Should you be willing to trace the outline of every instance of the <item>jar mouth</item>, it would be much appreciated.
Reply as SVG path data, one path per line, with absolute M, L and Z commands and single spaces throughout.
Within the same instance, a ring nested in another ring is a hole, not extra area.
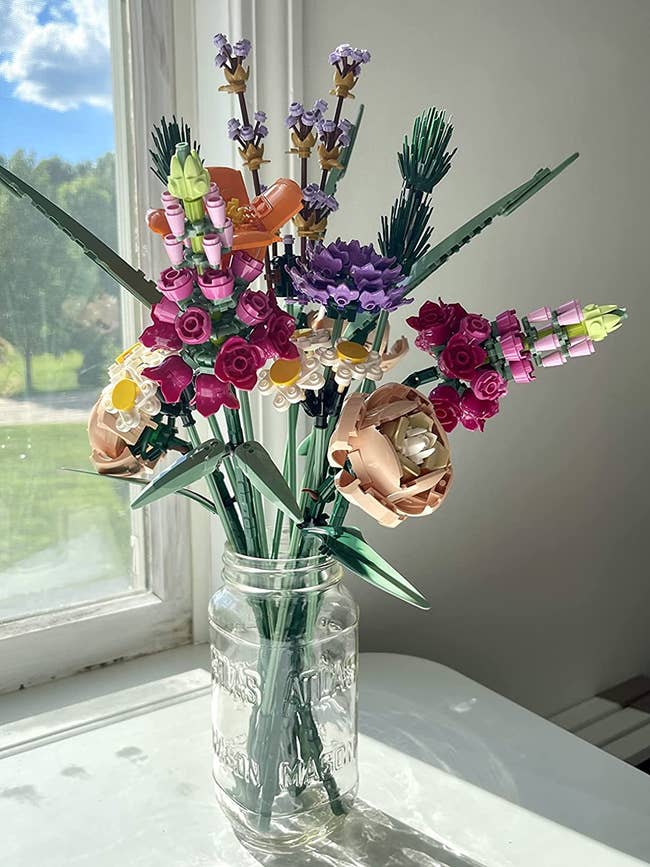
M 222 575 L 226 582 L 248 592 L 306 592 L 321 591 L 341 581 L 343 570 L 339 563 L 329 554 L 318 554 L 300 558 L 283 556 L 275 558 L 261 558 L 240 553 L 233 550 L 230 545 L 226 544 L 223 551 L 222 560 L 223 566 Z

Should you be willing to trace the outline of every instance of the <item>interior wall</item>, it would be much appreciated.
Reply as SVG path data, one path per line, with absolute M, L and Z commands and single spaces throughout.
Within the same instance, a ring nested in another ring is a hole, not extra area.
M 627 305 L 630 315 L 622 330 L 597 346 L 596 355 L 541 372 L 535 384 L 514 386 L 484 434 L 456 431 L 450 436 L 456 472 L 453 492 L 437 514 L 385 532 L 351 511 L 370 540 L 429 596 L 433 610 L 422 614 L 355 582 L 354 587 L 361 605 L 363 648 L 420 655 L 445 663 L 536 710 L 549 713 L 635 673 L 650 670 L 649 588 L 647 559 L 648 405 L 646 329 L 649 320 L 647 207 L 650 197 L 647 154 L 650 131 L 647 92 L 650 75 L 650 5 L 644 0 L 454 0 L 356 0 L 338 14 L 319 0 L 304 0 L 305 100 L 324 95 L 331 84 L 326 54 L 342 41 L 369 48 L 373 55 L 354 92 L 367 108 L 351 169 L 339 188 L 340 210 L 331 221 L 331 235 L 371 241 L 400 184 L 395 155 L 417 112 L 432 104 L 453 114 L 458 152 L 451 171 L 435 192 L 435 223 L 438 240 L 543 166 L 556 164 L 576 149 L 582 153 L 576 164 L 512 216 L 498 220 L 418 289 L 416 304 L 439 295 L 490 315 L 513 306 L 523 313 L 544 303 L 553 306 L 571 298 Z M 426 356 L 414 348 L 399 375 L 427 365 Z
M 416 611 L 351 578 L 362 612 L 362 649 L 392 651 L 435 659 L 542 713 L 553 712 L 637 672 L 650 670 L 649 588 L 645 537 L 648 512 L 646 329 L 649 320 L 646 212 L 650 194 L 646 155 L 650 133 L 647 92 L 650 69 L 650 5 L 644 0 L 455 0 L 454 4 L 437 0 L 354 0 L 335 10 L 321 0 L 245 0 L 242 8 L 255 10 L 253 26 L 243 18 L 233 39 L 248 35 L 278 67 L 273 80 L 299 82 L 296 56 L 286 57 L 276 40 L 288 11 L 303 45 L 304 93 L 292 92 L 286 100 L 324 96 L 332 85 L 327 53 L 342 41 L 370 49 L 373 56 L 354 92 L 367 109 L 351 167 L 339 189 L 340 209 L 331 222 L 331 235 L 371 242 L 400 185 L 395 155 L 417 112 L 432 104 L 453 113 L 458 150 L 452 170 L 436 190 L 434 219 L 437 241 L 543 166 L 552 166 L 577 149 L 579 161 L 512 216 L 498 220 L 418 289 L 416 304 L 439 295 L 491 316 L 513 306 L 523 313 L 544 303 L 553 306 L 571 298 L 628 305 L 631 318 L 591 356 L 541 373 L 533 385 L 513 387 L 484 434 L 456 430 L 451 437 L 456 474 L 453 490 L 440 512 L 390 531 L 378 528 L 353 509 L 349 514 L 371 543 L 417 584 L 432 602 L 430 613 Z M 200 139 L 222 149 L 225 133 L 214 126 L 218 111 L 211 36 L 226 26 L 231 3 L 196 0 Z M 284 119 L 272 111 L 268 147 L 278 171 L 286 171 Z M 427 365 L 427 357 L 414 348 L 394 378 Z M 397 316 L 393 334 L 402 333 L 403 316 Z M 253 55 L 252 82 L 258 73 Z

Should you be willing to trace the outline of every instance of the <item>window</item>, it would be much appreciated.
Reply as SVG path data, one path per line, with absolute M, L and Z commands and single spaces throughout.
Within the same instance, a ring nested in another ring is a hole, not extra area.
M 28 204 L 0 191 L 0 259 L 3 269 L 0 298 L 0 572 L 0 691 L 88 666 L 189 641 L 191 634 L 191 555 L 186 547 L 160 556 L 162 543 L 175 533 L 190 538 L 188 505 L 170 502 L 133 517 L 129 507 L 130 488 L 128 484 L 61 471 L 60 467 L 90 468 L 85 428 L 88 413 L 105 381 L 106 364 L 135 337 L 139 312 L 114 283 L 67 238 Z M 172 0 L 151 7 L 114 0 L 54 0 L 32 4 L 9 2 L 0 43 L 0 95 L 3 105 L 0 158 L 9 169 L 53 200 L 129 259 L 140 250 L 138 266 L 150 271 L 146 240 L 137 231 L 148 205 L 146 143 L 152 120 L 176 110 L 173 75 L 146 88 L 144 74 L 162 62 L 174 67 Z

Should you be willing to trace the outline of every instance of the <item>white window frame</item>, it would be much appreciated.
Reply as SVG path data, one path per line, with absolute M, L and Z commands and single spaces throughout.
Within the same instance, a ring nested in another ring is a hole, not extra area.
M 164 265 L 164 255 L 144 224 L 144 215 L 160 196 L 160 185 L 147 166 L 151 124 L 174 113 L 188 120 L 211 165 L 239 165 L 236 147 L 224 136 L 226 120 L 237 112 L 233 99 L 216 93 L 220 81 L 213 64 L 212 34 L 222 31 L 236 39 L 247 35 L 254 43 L 255 64 L 250 91 L 252 101 L 280 123 L 289 100 L 303 99 L 302 0 L 109 0 L 112 40 L 114 93 L 124 97 L 115 101 L 118 226 L 120 254 L 147 274 L 156 274 Z M 134 516 L 133 534 L 141 541 L 136 572 L 149 575 L 149 587 L 115 598 L 30 616 L 0 626 L 0 693 L 63 676 L 100 665 L 185 644 L 208 640 L 207 605 L 218 574 L 218 560 L 225 540 L 221 529 L 206 511 L 179 497 L 170 497 Z M 297 166 L 286 153 L 286 141 L 277 134 L 266 146 L 276 176 L 296 177 Z M 125 293 L 123 307 L 125 345 L 140 332 L 145 318 L 143 309 Z M 253 406 L 258 437 L 273 449 L 265 434 L 278 424 L 274 411 L 258 394 Z
M 133 534 L 137 539 L 135 573 L 143 577 L 142 588 L 111 598 L 23 617 L 0 625 L 0 692 L 5 692 L 122 659 L 206 639 L 205 612 L 210 583 L 211 550 L 209 516 L 196 506 L 190 519 L 190 504 L 182 498 L 172 496 L 134 516 Z M 152 123 L 173 113 L 191 116 L 194 105 L 193 77 L 186 64 L 193 52 L 181 50 L 182 42 L 193 35 L 193 3 L 188 0 L 108 0 L 112 40 L 119 246 L 121 255 L 149 274 L 161 266 L 143 220 L 146 211 L 160 195 L 160 186 L 148 168 L 149 137 Z M 123 310 L 125 343 L 132 342 L 141 328 L 144 310 L 124 292 Z M 202 576 L 195 594 L 193 586 L 193 573 Z M 177 98 L 182 90 L 185 105 Z M 202 626 L 193 629 L 193 619 Z

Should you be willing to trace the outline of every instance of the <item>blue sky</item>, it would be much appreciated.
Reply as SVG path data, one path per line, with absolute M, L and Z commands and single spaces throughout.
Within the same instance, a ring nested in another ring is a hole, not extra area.
M 0 109 L 2 120 L 0 127 L 0 153 L 6 156 L 21 148 L 35 152 L 38 157 L 57 155 L 72 161 L 93 159 L 113 148 L 114 140 L 110 72 L 110 54 L 106 0 L 0 0 Z

